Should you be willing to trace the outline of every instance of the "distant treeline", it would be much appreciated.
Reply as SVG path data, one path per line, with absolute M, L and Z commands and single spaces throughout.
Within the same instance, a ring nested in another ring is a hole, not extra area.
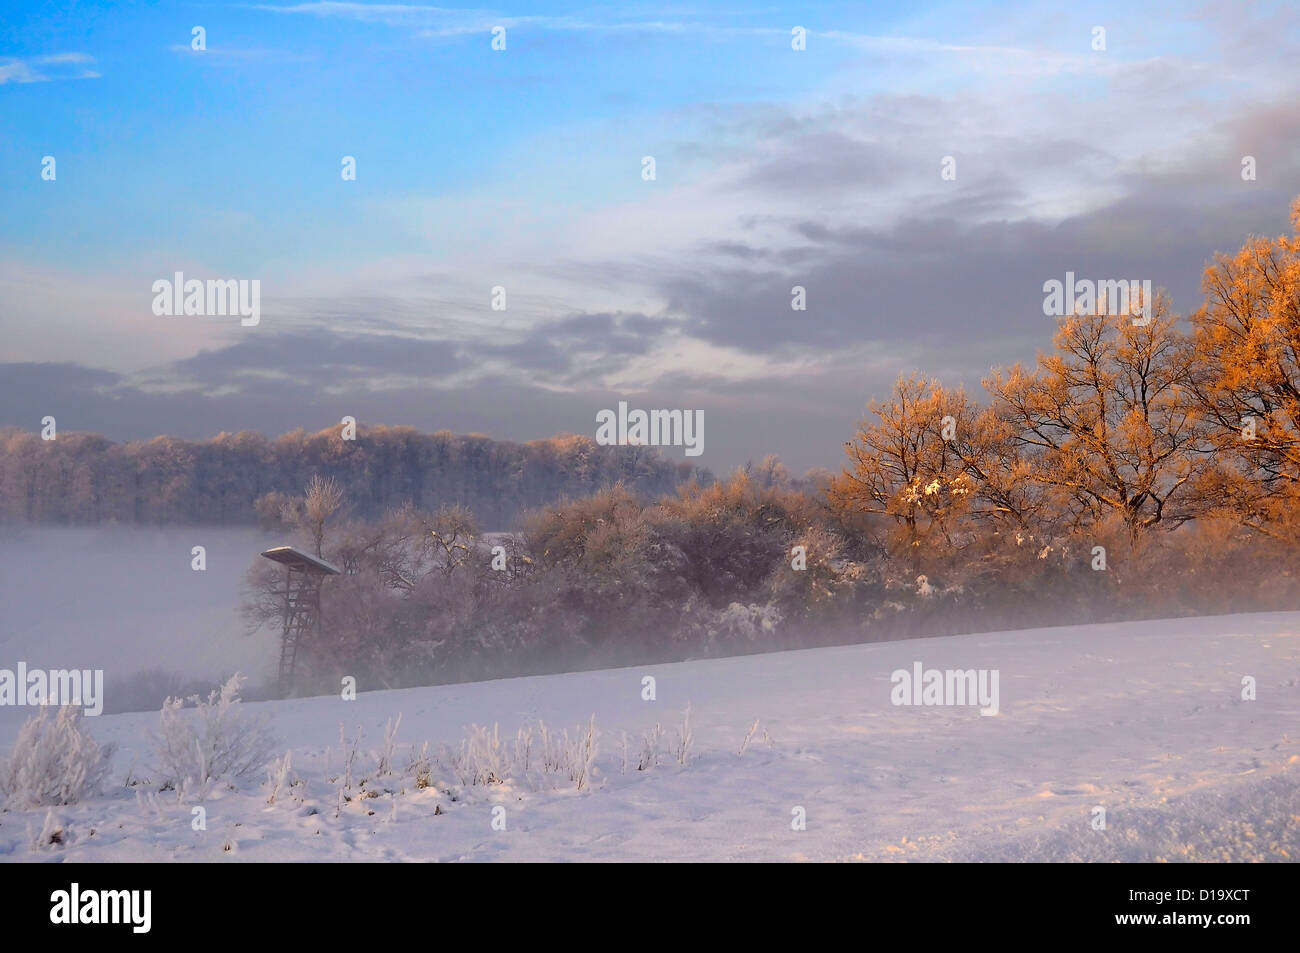
M 708 483 L 712 476 L 686 461 L 667 461 L 650 447 L 600 446 L 588 437 L 567 435 L 526 443 L 498 441 L 477 435 L 427 434 L 405 427 L 357 427 L 356 440 L 343 440 L 340 427 L 309 433 L 301 429 L 273 439 L 254 432 L 224 433 L 203 442 L 164 437 L 119 444 L 96 434 L 61 433 L 51 440 L 18 428 L 0 428 L 0 522 L 195 524 L 252 525 L 260 518 L 254 502 L 267 494 L 296 494 L 315 477 L 332 478 L 345 493 L 351 509 L 357 517 L 377 517 L 405 503 L 424 509 L 457 504 L 471 508 L 485 527 L 508 529 L 523 511 L 561 499 L 583 497 L 620 482 L 632 492 L 654 499 L 693 479 Z

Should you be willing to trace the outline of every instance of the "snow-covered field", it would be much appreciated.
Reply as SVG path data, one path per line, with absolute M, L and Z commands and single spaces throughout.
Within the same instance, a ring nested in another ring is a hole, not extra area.
M 0 814 L 0 857 L 9 860 L 140 861 L 769 860 L 1296 860 L 1300 845 L 1300 612 L 1185 620 L 1071 627 L 857 646 L 396 691 L 361 693 L 357 699 L 313 698 L 241 706 L 269 715 L 281 752 L 292 750 L 292 768 L 273 805 L 265 780 L 212 792 L 203 803 L 207 830 L 193 830 L 196 802 L 153 792 L 147 732 L 159 723 L 155 712 L 86 719 L 96 739 L 120 744 L 104 795 L 81 805 Z M 998 671 L 1000 713 L 983 717 L 976 707 L 911 707 L 891 704 L 891 673 L 920 661 L 926 668 Z M 501 783 L 465 784 L 442 745 L 457 748 L 471 723 L 500 726 L 502 741 L 513 745 L 517 728 L 534 725 L 530 770 Z M 542 770 L 538 722 L 574 732 L 594 716 L 600 735 L 593 776 L 582 791 L 565 774 Z M 394 774 L 376 775 L 386 722 L 400 714 Z M 349 739 L 362 730 L 349 797 L 339 810 L 339 786 L 347 780 L 340 724 Z M 657 723 L 663 727 L 660 764 L 639 772 L 643 736 Z M 426 740 L 432 756 L 428 787 L 418 787 L 408 763 Z M 682 765 L 677 732 L 689 702 L 692 745 Z M 42 828 L 61 831 L 58 844 L 34 845 Z M 1257 700 L 1242 700 L 1244 675 L 1256 679 Z M 654 677 L 656 700 L 643 700 L 645 677 Z M 1106 829 L 1094 829 L 1097 807 L 1105 808 Z M 15 726 L 8 720 L 0 746 L 12 743 Z

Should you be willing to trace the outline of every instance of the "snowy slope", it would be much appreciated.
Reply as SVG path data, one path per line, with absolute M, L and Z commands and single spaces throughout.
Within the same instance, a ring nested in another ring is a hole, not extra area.
M 365 694 L 355 701 L 315 698 L 243 706 L 267 713 L 306 790 L 301 802 L 284 794 L 270 806 L 265 783 L 217 792 L 206 801 L 207 831 L 191 830 L 192 807 L 164 792 L 153 805 L 121 779 L 149 775 L 146 732 L 157 724 L 156 713 L 87 719 L 96 739 L 119 743 L 112 784 L 102 798 L 55 812 L 64 844 L 33 849 L 45 810 L 0 814 L 0 855 L 7 859 L 254 861 L 297 860 L 591 860 L 1296 859 L 1300 852 L 1300 612 L 1048 629 L 857 646 Z M 503 737 L 538 719 L 570 731 L 594 714 L 601 733 L 594 783 L 584 792 L 535 777 L 498 784 L 462 786 L 445 758 L 433 764 L 433 786 L 419 790 L 405 767 L 413 746 L 459 745 L 469 723 L 499 724 Z M 985 718 L 973 707 L 908 707 L 891 704 L 891 672 L 916 663 L 939 669 L 998 669 L 1001 712 Z M 379 797 L 353 799 L 335 816 L 342 757 L 338 725 L 364 732 L 356 774 L 371 774 L 386 720 L 399 714 L 397 774 L 366 781 Z M 658 721 L 665 729 L 663 764 L 637 772 L 641 734 Z M 670 752 L 688 702 L 695 745 L 684 767 Z M 1258 700 L 1242 701 L 1242 676 L 1257 679 Z M 642 700 L 643 677 L 656 679 L 657 700 Z M 1106 809 L 1107 830 L 1092 830 L 1093 808 Z M 761 724 L 742 756 L 737 751 L 755 718 Z M 495 806 L 505 807 L 505 831 L 492 829 Z M 806 830 L 792 830 L 794 810 L 806 811 Z M 628 773 L 623 773 L 622 733 L 630 736 Z M 7 748 L 15 731 L 6 723 L 0 743 Z

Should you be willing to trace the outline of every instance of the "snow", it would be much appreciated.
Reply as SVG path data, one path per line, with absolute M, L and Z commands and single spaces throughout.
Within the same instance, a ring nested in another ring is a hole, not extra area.
M 149 778 L 148 731 L 157 729 L 158 713 L 110 715 L 85 720 L 98 742 L 117 742 L 112 780 L 99 799 L 54 810 L 62 844 L 33 846 L 49 819 L 44 809 L 0 814 L 0 858 L 88 861 L 688 861 L 1297 859 L 1300 851 L 1300 613 L 1265 614 L 1068 627 L 905 641 L 393 691 L 364 691 L 352 702 L 333 696 L 244 704 L 249 713 L 265 712 L 304 785 L 269 803 L 267 782 L 217 790 L 204 802 L 207 830 L 192 830 L 195 803 L 124 778 Z M 593 782 L 582 792 L 561 776 L 538 771 L 497 784 L 462 786 L 440 747 L 458 748 L 470 725 L 499 725 L 503 741 L 542 719 L 552 729 L 585 727 L 593 714 L 601 734 Z M 982 717 L 977 708 L 892 705 L 891 672 L 924 668 L 1000 671 L 999 714 Z M 344 759 L 339 728 L 364 734 L 352 773 L 376 797 L 353 797 L 335 817 Z M 372 778 L 387 721 L 400 715 L 394 776 Z M 664 728 L 664 761 L 648 771 L 635 770 L 643 733 L 658 723 Z M 406 764 L 424 742 L 430 742 L 432 787 L 418 788 Z M 694 744 L 684 766 L 671 751 L 688 703 Z M 0 747 L 13 744 L 17 721 L 0 724 Z M 1257 679 L 1257 700 L 1243 700 L 1243 675 Z M 654 677 L 656 700 L 642 700 L 645 677 Z M 1106 810 L 1106 830 L 1092 829 L 1097 806 Z M 806 813 L 806 830 L 791 829 L 798 807 Z M 504 807 L 505 830 L 493 829 L 496 807 Z M 623 773 L 622 733 L 628 734 L 628 773 Z M 755 719 L 760 723 L 742 755 L 738 753 Z

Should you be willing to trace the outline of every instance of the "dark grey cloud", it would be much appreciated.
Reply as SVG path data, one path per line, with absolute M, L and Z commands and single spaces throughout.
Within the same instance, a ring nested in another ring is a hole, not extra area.
M 999 172 L 953 190 L 948 197 L 889 225 L 835 226 L 814 218 L 786 222 L 790 236 L 804 245 L 764 247 L 751 239 L 740 254 L 727 247 L 715 267 L 687 266 L 662 271 L 657 286 L 689 332 L 707 341 L 765 355 L 781 355 L 799 348 L 835 349 L 867 342 L 904 342 L 925 337 L 983 342 L 992 338 L 1020 341 L 1014 357 L 1029 356 L 1050 337 L 1051 323 L 1042 313 L 1042 283 L 1072 270 L 1079 277 L 1149 279 L 1170 293 L 1176 309 L 1186 314 L 1200 306 L 1200 277 L 1215 252 L 1236 249 L 1249 233 L 1279 234 L 1287 229 L 1287 210 L 1300 186 L 1300 109 L 1276 103 L 1214 125 L 1156 170 L 1129 170 L 1112 176 L 1110 194 L 1118 181 L 1123 197 L 1056 222 L 1022 216 L 993 217 L 993 212 L 1030 203 L 1029 189 L 1012 174 Z M 1255 182 L 1241 180 L 1241 157 L 1254 155 L 1261 173 Z M 791 311 L 791 286 L 806 288 L 808 311 Z
M 251 329 L 237 343 L 225 348 L 201 351 L 195 356 L 175 362 L 164 369 L 161 377 L 211 387 L 236 384 L 256 388 L 257 382 L 285 374 L 298 386 L 311 389 L 339 385 L 353 380 L 377 383 L 390 376 L 438 376 L 463 368 L 468 360 L 448 341 L 415 339 L 403 336 L 341 332 L 322 329 L 272 333 Z
M 361 392 L 393 389 L 422 378 L 434 387 L 455 371 L 479 370 L 488 364 L 539 382 L 581 384 L 593 368 L 646 352 L 668 320 L 633 313 L 584 313 L 549 322 L 509 339 L 508 333 L 457 325 L 457 338 L 414 337 L 409 333 L 365 333 L 335 330 L 335 321 L 321 321 L 317 327 L 278 332 L 260 326 L 243 332 L 239 340 L 229 346 L 205 349 L 193 356 L 126 378 L 73 365 L 9 365 L 7 373 L 17 387 L 66 376 L 76 391 L 86 391 L 90 384 L 109 393 L 130 385 L 144 392 L 190 390 L 208 393 L 236 387 L 242 394 L 273 400 L 346 389 Z M 345 304 L 336 302 L 332 315 L 350 328 L 362 325 Z
M 504 360 L 520 371 L 544 376 L 548 382 L 580 385 L 590 378 L 593 368 L 609 367 L 625 358 L 646 353 L 655 339 L 671 322 L 663 318 L 633 313 L 612 312 L 576 314 L 542 324 L 516 340 L 503 343 L 481 341 L 465 346 L 465 353 L 481 358 Z
M 120 375 L 109 371 L 91 368 L 71 362 L 55 362 L 45 363 L 24 362 L 0 364 L 0 392 L 11 398 L 25 392 L 49 390 L 53 381 L 61 386 L 80 392 L 104 392 L 110 390 L 120 382 Z
M 772 254 L 768 250 L 757 248 L 739 241 L 717 241 L 706 243 L 705 247 L 706 251 L 719 255 L 747 261 L 754 261 L 768 258 Z

